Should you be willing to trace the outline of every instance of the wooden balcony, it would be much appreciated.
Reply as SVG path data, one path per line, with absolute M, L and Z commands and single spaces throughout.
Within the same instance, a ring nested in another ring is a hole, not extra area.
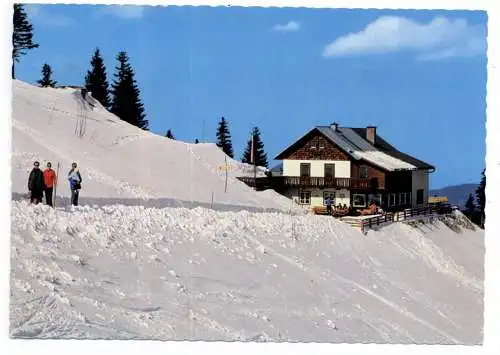
M 351 189 L 375 189 L 384 188 L 379 186 L 378 179 L 364 179 L 346 178 L 342 178 L 314 177 L 294 177 L 286 176 L 288 177 L 283 177 L 285 186 L 290 187 L 328 188 Z
M 350 189 L 373 190 L 383 190 L 384 188 L 376 178 L 368 179 L 342 178 L 309 177 L 301 177 L 279 176 L 277 177 L 259 177 L 255 180 L 254 177 L 238 177 L 238 179 L 249 186 L 258 189 L 256 190 L 274 189 L 279 192 L 285 188 L 295 187 L 302 188 L 327 188 Z

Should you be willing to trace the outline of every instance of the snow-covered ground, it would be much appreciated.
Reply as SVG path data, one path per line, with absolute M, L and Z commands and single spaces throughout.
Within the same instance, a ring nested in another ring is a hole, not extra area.
M 364 235 L 339 221 L 325 216 L 293 216 L 282 213 L 223 212 L 202 208 L 150 208 L 114 205 L 53 210 L 45 206 L 30 206 L 25 202 L 12 201 L 11 335 L 15 337 L 68 338 L 135 338 L 156 339 L 336 342 L 449 343 L 475 344 L 482 342 L 483 300 L 483 233 L 462 228 L 459 234 L 437 220 L 414 226 L 398 223 Z
M 274 209 L 283 210 L 283 203 L 256 192 L 238 180 L 236 176 L 253 176 L 253 166 L 230 159 L 214 144 L 209 143 L 195 144 L 172 140 L 137 128 L 122 121 L 98 104 L 94 108 L 82 103 L 79 90 L 69 88 L 63 89 L 41 88 L 17 80 L 13 81 L 12 188 L 16 199 L 27 193 L 27 180 L 34 161 L 38 160 L 44 168 L 46 161 L 51 161 L 54 168 L 60 162 L 60 182 L 57 195 L 65 198 L 65 204 L 70 194 L 66 176 L 73 161 L 78 163 L 83 180 L 80 198 L 82 204 L 100 204 L 99 199 L 113 200 L 128 204 L 148 203 L 155 206 L 175 206 L 212 205 L 226 209 L 237 206 L 255 209 Z M 226 167 L 228 171 L 228 185 L 225 193 L 225 171 Z M 258 176 L 263 176 L 264 168 L 258 167 Z M 286 210 L 291 208 L 287 203 Z
M 441 220 L 393 224 L 364 235 L 343 222 L 324 216 L 305 215 L 288 199 L 271 191 L 255 192 L 234 177 L 253 173 L 251 167 L 228 158 L 213 144 L 190 144 L 172 140 L 140 130 L 121 121 L 98 105 L 94 109 L 82 107 L 76 90 L 68 89 L 42 89 L 14 80 L 13 87 L 12 190 L 10 332 L 12 337 L 41 338 L 135 338 L 152 339 L 423 343 L 449 343 L 476 344 L 482 342 L 484 232 L 458 225 L 464 218 L 460 215 Z M 28 175 L 34 161 L 61 163 L 57 209 L 29 205 L 24 198 Z M 84 180 L 80 208 L 67 207 L 69 193 L 65 176 L 72 161 L 79 163 Z M 228 191 L 224 193 L 226 160 L 229 167 Z

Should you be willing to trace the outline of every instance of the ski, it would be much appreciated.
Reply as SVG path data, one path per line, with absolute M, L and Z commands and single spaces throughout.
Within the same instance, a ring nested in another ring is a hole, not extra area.
M 58 161 L 56 171 L 56 177 L 54 186 L 53 197 L 53 207 L 55 210 L 56 206 L 57 190 L 58 181 L 59 177 L 59 167 L 60 165 Z

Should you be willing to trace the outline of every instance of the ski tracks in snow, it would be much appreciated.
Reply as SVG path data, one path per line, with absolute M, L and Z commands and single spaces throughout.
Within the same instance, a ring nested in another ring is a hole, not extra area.
M 104 184 L 112 187 L 116 190 L 122 192 L 128 192 L 138 198 L 142 198 L 144 199 L 157 197 L 152 192 L 148 192 L 140 186 L 133 185 L 97 171 L 92 168 L 92 164 L 89 164 L 89 166 L 85 166 L 86 175 L 92 180 L 93 180 L 98 184 Z M 57 155 L 69 164 L 74 160 L 69 155 L 59 151 L 53 146 L 38 132 L 17 120 L 13 119 L 12 123 L 15 128 L 26 134 L 37 143 L 51 151 L 56 155 Z M 34 154 L 25 152 L 21 153 L 17 153 L 17 155 L 25 156 L 34 156 Z
M 401 307 L 381 296 L 375 292 L 352 280 L 343 277 L 338 274 L 329 274 L 336 279 L 346 284 L 353 286 L 369 295 L 391 309 L 395 312 L 421 324 L 436 333 L 441 335 L 446 339 L 456 344 L 460 344 L 461 341 L 443 331 L 426 321 L 418 317 L 403 307 Z M 257 247 L 257 249 L 265 250 L 269 254 L 278 258 L 306 273 L 314 280 L 316 280 L 318 275 L 324 275 L 324 270 L 318 267 L 311 261 L 307 268 L 302 264 L 291 258 L 279 252 L 268 245 L 264 244 L 256 238 L 248 234 L 244 237 L 251 240 Z M 407 334 L 407 332 L 399 328 L 399 333 L 403 334 Z M 332 231 L 331 224 L 328 224 L 329 229 Z M 319 290 L 320 294 L 323 294 L 322 290 Z M 381 336 L 386 337 L 382 332 Z

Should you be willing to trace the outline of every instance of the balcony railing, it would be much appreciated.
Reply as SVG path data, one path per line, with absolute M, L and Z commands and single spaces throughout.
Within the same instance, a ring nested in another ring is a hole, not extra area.
M 371 189 L 380 190 L 384 189 L 384 185 L 380 184 L 378 179 L 374 178 L 368 179 L 317 177 L 300 177 L 281 176 L 277 177 L 259 177 L 256 179 L 253 177 L 238 177 L 239 180 L 252 187 L 256 187 L 259 191 L 267 188 L 280 189 L 288 187 L 311 188 L 317 187 L 318 188 L 358 189 Z
M 378 183 L 378 179 L 365 179 L 326 177 L 288 177 L 284 177 L 284 185 L 291 187 L 310 187 L 333 188 L 360 189 L 377 188 L 381 188 Z

